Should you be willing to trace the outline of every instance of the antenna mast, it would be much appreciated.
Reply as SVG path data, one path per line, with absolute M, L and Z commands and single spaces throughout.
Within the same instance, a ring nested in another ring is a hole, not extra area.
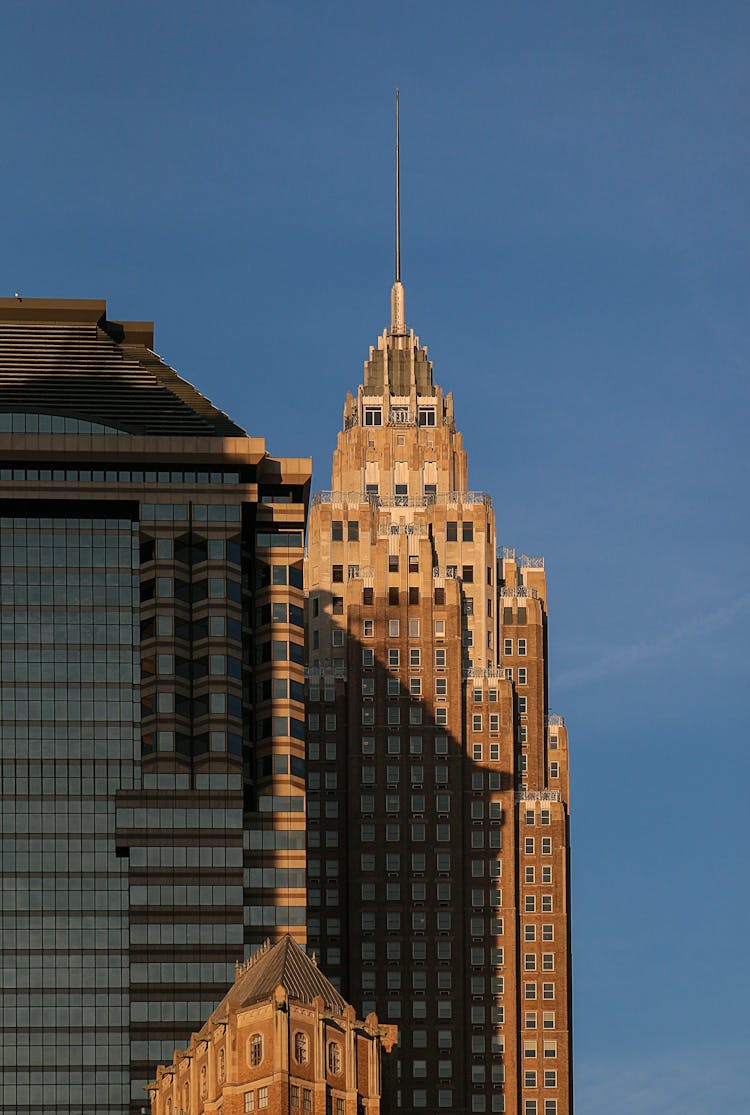
M 392 336 L 406 336 L 405 309 L 405 293 L 401 281 L 401 223 L 400 200 L 400 150 L 399 127 L 399 89 L 395 90 L 396 127 L 395 136 L 395 277 L 391 292 L 391 325 L 390 332 Z
M 396 127 L 395 138 L 395 282 L 401 282 L 401 266 L 400 219 L 400 151 L 399 128 L 399 92 L 398 87 L 395 92 L 395 123 Z

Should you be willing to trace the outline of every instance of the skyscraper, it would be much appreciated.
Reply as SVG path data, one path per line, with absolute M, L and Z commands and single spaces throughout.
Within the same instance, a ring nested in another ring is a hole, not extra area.
M 119 1115 L 141 1111 L 155 1066 L 199 1029 L 233 978 L 235 961 L 270 936 L 304 938 L 303 550 L 310 461 L 277 459 L 154 354 L 152 324 L 109 321 L 102 301 L 0 299 L 0 746 L 2 753 L 2 1089 L 0 1111 L 9 1115 Z
M 467 456 L 455 422 L 452 396 L 435 384 L 426 348 L 406 325 L 397 225 L 396 280 L 391 291 L 391 322 L 369 354 L 356 395 L 348 394 L 333 460 L 331 490 L 313 496 L 305 574 L 308 597 L 308 948 L 321 948 L 323 966 L 355 1008 L 400 1025 L 396 1095 L 383 1094 L 389 1111 L 511 1112 L 515 1115 L 567 1115 L 570 1110 L 570 936 L 568 910 L 568 752 L 565 725 L 548 710 L 546 580 L 543 560 L 498 549 L 491 497 L 468 487 Z

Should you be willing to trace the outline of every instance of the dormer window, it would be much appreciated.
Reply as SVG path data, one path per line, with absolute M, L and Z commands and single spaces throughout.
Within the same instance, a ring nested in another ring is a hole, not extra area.
M 364 422 L 365 426 L 382 426 L 382 407 L 378 406 L 365 406 L 364 411 Z
M 421 427 L 434 427 L 436 424 L 436 412 L 434 407 L 428 406 L 420 406 L 418 409 L 418 425 Z

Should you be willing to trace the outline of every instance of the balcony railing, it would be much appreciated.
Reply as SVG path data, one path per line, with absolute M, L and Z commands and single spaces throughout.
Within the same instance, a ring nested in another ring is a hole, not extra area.
M 559 790 L 545 790 L 537 791 L 528 790 L 524 791 L 515 791 L 515 802 L 533 801 L 548 802 L 561 802 L 561 795 Z
M 472 667 L 462 670 L 464 679 L 477 679 L 500 680 L 512 678 L 512 670 L 508 668 L 485 669 Z
M 501 586 L 498 591 L 500 596 L 506 598 L 525 598 L 538 599 L 539 595 L 537 589 L 529 586 L 518 586 L 514 587 L 506 586 Z
M 514 560 L 520 568 L 533 568 L 544 569 L 545 565 L 545 560 L 543 556 L 530 556 L 523 554 L 517 554 L 515 548 L 499 547 L 497 553 L 498 558 L 508 560 Z
M 379 507 L 408 507 L 417 508 L 438 505 L 467 505 L 476 504 L 491 505 L 491 498 L 487 493 L 474 491 L 460 492 L 447 492 L 417 496 L 367 493 L 360 491 L 328 491 L 316 492 L 312 499 L 312 505 L 325 504 L 340 505 L 372 503 Z M 544 559 L 527 559 L 532 561 Z
M 313 666 L 311 667 L 305 667 L 304 673 L 305 679 L 321 679 L 323 680 L 346 679 L 346 666 Z
M 550 714 L 545 718 L 548 726 L 553 727 L 565 727 L 565 720 L 563 716 L 558 714 Z

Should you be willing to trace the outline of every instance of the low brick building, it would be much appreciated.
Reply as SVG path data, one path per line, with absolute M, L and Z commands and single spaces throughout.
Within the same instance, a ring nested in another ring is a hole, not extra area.
M 380 1115 L 382 1083 L 381 1055 L 392 1050 L 397 1038 L 396 1026 L 380 1026 L 374 1013 L 363 1022 L 292 936 L 287 936 L 272 947 L 268 943 L 247 962 L 238 966 L 234 985 L 200 1031 L 192 1035 L 188 1049 L 176 1051 L 171 1065 L 159 1066 L 156 1080 L 148 1086 L 152 1115 L 238 1115 L 265 1110 L 276 1115 Z

